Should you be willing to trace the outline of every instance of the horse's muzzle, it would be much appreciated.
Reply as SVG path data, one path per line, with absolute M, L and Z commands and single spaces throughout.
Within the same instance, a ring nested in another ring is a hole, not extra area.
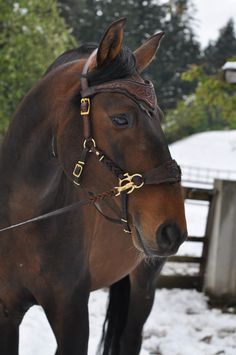
M 186 240 L 187 236 L 187 232 L 182 233 L 176 223 L 172 222 L 166 222 L 168 223 L 163 223 L 158 229 L 156 233 L 156 238 L 158 249 L 158 253 L 164 256 L 169 256 L 177 253 L 178 250 L 181 244 Z
M 167 257 L 176 254 L 181 244 L 186 240 L 187 236 L 187 230 L 182 234 L 176 223 L 172 222 L 166 222 L 159 226 L 156 232 L 156 248 L 152 246 L 152 247 L 147 243 L 146 239 L 142 237 L 139 231 L 139 228 L 135 227 L 136 233 L 136 238 L 138 242 L 140 248 L 147 256 L 152 257 Z

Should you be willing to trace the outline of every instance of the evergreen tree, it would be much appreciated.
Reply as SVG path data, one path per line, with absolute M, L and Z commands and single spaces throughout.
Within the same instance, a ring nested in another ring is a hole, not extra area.
M 16 2 L 13 0 L 0 0 L 0 69 L 0 133 L 4 132 L 8 124 L 9 120 L 16 108 L 17 104 L 21 98 L 42 75 L 49 64 L 62 52 L 69 47 L 74 46 L 75 43 L 66 26 L 64 19 L 59 16 L 55 0 L 19 0 Z
M 127 17 L 127 23 L 125 29 L 125 38 L 126 44 L 134 49 L 139 46 L 141 40 L 148 37 L 157 31 L 161 29 L 163 20 L 165 17 L 167 9 L 166 5 L 160 6 L 157 1 L 149 0 L 78 0 L 59 0 L 58 5 L 67 22 L 73 29 L 73 33 L 79 42 L 98 42 L 103 34 L 106 27 L 115 20 L 123 17 Z
M 125 30 L 125 40 L 127 45 L 133 50 L 137 48 L 141 42 L 156 32 L 162 30 L 166 31 L 166 35 L 157 55 L 158 59 L 148 69 L 149 77 L 154 83 L 156 87 L 159 103 L 163 109 L 175 107 L 177 99 L 181 98 L 188 93 L 194 88 L 194 83 L 186 83 L 181 80 L 181 73 L 186 70 L 189 64 L 198 63 L 200 56 L 200 48 L 194 37 L 191 27 L 191 9 L 189 4 L 190 0 L 171 0 L 167 3 L 163 5 L 157 0 L 59 0 L 58 4 L 67 22 L 73 29 L 73 33 L 80 42 L 98 42 L 107 26 L 116 19 L 123 17 L 127 17 L 127 24 Z
M 196 85 L 194 81 L 189 82 L 183 81 L 181 75 L 187 70 L 189 66 L 200 62 L 200 45 L 196 40 L 192 28 L 192 20 L 191 13 L 193 10 L 191 7 L 191 3 L 187 0 L 170 0 L 167 14 L 163 24 L 163 27 L 166 33 L 162 44 L 159 49 L 157 63 L 153 63 L 149 70 L 152 78 L 156 84 L 158 97 L 160 103 L 164 109 L 174 108 L 178 100 L 182 99 L 186 95 L 193 91 Z
M 232 57 L 236 57 L 236 36 L 234 26 L 234 22 L 231 18 L 224 27 L 220 30 L 218 38 L 215 42 L 210 42 L 206 48 L 204 52 L 204 67 L 207 73 L 211 74 L 215 73 L 219 71 L 226 61 Z

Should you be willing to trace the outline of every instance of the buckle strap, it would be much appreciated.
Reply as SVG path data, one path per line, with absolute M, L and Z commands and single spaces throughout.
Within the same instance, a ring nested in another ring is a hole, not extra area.
M 83 172 L 85 166 L 87 155 L 90 149 L 85 146 L 81 154 L 80 158 L 76 163 L 74 167 L 73 174 L 72 172 L 73 178 L 73 182 L 77 185 L 79 186 L 81 182 L 81 176 Z

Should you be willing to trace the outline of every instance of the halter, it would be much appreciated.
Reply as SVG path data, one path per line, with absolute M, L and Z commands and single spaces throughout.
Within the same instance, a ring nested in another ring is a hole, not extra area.
M 131 174 L 124 171 L 101 151 L 97 146 L 95 140 L 92 136 L 91 118 L 90 114 L 91 108 L 91 98 L 100 93 L 119 93 L 124 95 L 136 102 L 144 110 L 153 112 L 157 105 L 155 91 L 153 85 L 150 81 L 140 82 L 127 79 L 117 80 L 90 87 L 87 78 L 87 76 L 91 62 L 96 57 L 97 49 L 90 55 L 83 68 L 81 82 L 81 117 L 83 120 L 83 130 L 84 138 L 83 149 L 80 157 L 74 167 L 73 174 L 73 181 L 77 186 L 81 185 L 83 172 L 87 161 L 88 153 L 92 153 L 96 156 L 98 160 L 106 166 L 115 174 L 118 179 L 118 185 L 111 190 L 109 196 L 121 196 L 122 215 L 119 222 L 123 225 L 123 230 L 127 233 L 131 233 L 128 221 L 128 195 L 132 193 L 135 189 L 140 189 L 145 185 L 149 185 L 167 183 L 176 183 L 181 181 L 181 171 L 175 160 L 169 159 L 161 165 L 142 174 L 138 173 Z M 104 215 L 99 208 L 99 210 L 107 219 L 114 220 Z
M 95 140 L 92 136 L 90 111 L 91 109 L 91 98 L 99 93 L 120 93 L 128 97 L 134 101 L 144 110 L 154 112 L 157 105 L 154 88 L 151 82 L 147 81 L 142 83 L 131 80 L 125 79 L 113 81 L 95 86 L 89 87 L 87 77 L 89 67 L 93 59 L 96 55 L 97 49 L 90 56 L 86 62 L 82 71 L 81 86 L 81 117 L 83 120 L 83 128 L 84 140 L 82 152 L 80 158 L 75 165 L 73 171 L 73 181 L 78 187 L 81 183 L 83 172 L 87 161 L 88 153 L 93 153 L 97 158 L 101 162 L 111 171 L 115 174 L 118 179 L 118 185 L 106 192 L 91 196 L 86 200 L 82 200 L 52 211 L 0 229 L 0 233 L 32 223 L 48 219 L 52 217 L 61 215 L 89 204 L 94 204 L 103 216 L 112 222 L 121 224 L 125 233 L 131 233 L 128 221 L 128 195 L 132 193 L 135 189 L 140 189 L 145 185 L 149 185 L 167 183 L 176 183 L 181 181 L 181 171 L 175 160 L 169 159 L 159 166 L 142 174 L 137 173 L 131 174 L 124 171 L 119 167 L 99 149 L 97 148 Z M 95 203 L 107 197 L 121 196 L 121 202 L 122 216 L 117 220 L 106 216 Z M 54 147 L 54 137 L 51 145 L 54 158 L 56 154 Z

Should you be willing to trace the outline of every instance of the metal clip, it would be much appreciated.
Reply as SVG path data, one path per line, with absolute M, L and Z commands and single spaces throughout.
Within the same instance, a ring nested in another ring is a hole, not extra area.
M 140 188 L 144 185 L 144 181 L 143 181 L 138 185 L 134 183 L 133 178 L 137 177 L 142 178 L 143 178 L 141 174 L 137 174 L 129 175 L 129 173 L 125 173 L 123 179 L 119 179 L 119 186 L 114 188 L 118 191 L 117 192 L 115 196 L 118 196 L 123 192 L 128 190 L 127 194 L 128 194 L 132 193 L 134 189 L 136 189 Z
M 86 115 L 88 115 L 90 112 L 90 98 L 81 98 L 81 116 Z
M 96 148 L 96 143 L 94 139 L 92 138 L 88 138 L 90 139 L 85 139 L 83 145 L 84 148 L 90 149 L 91 152 L 91 148 Z

